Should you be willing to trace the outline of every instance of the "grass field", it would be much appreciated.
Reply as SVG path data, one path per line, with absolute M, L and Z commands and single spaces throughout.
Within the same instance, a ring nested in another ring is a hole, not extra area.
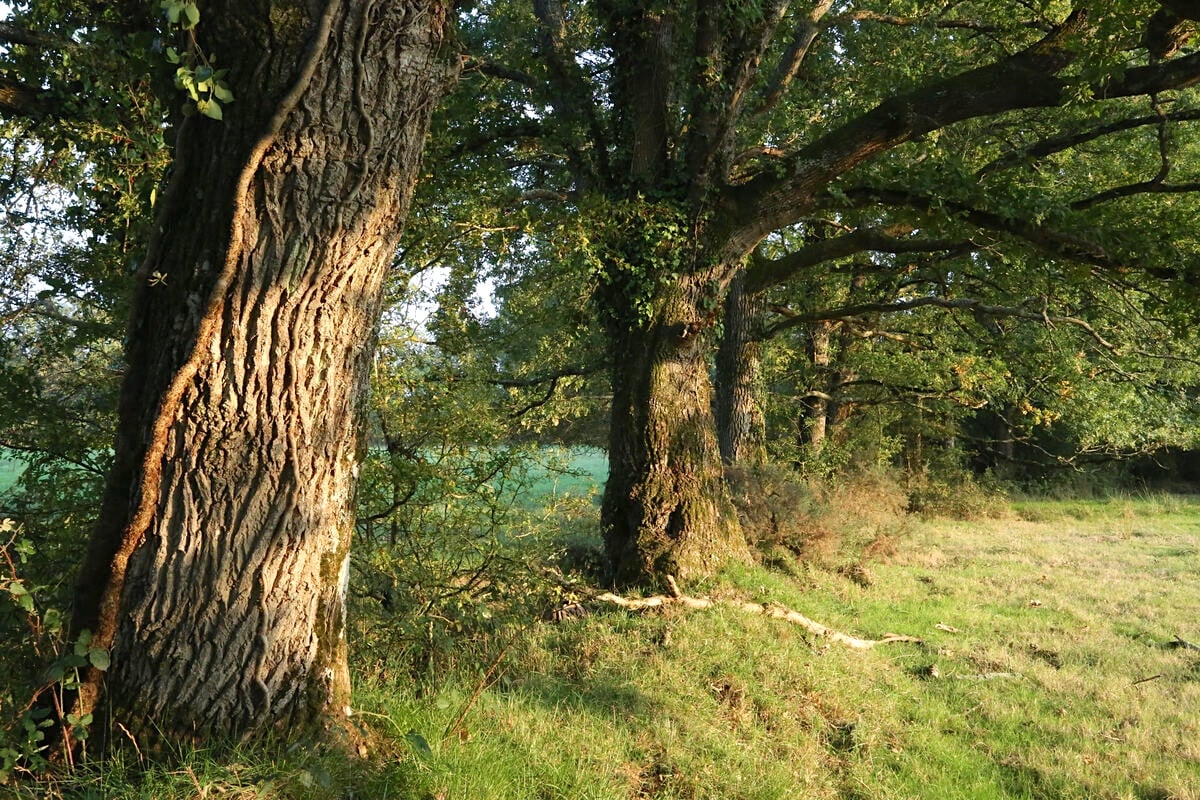
M 1200 503 L 1170 497 L 1123 501 L 1017 504 L 1005 518 L 979 521 L 909 521 L 892 549 L 854 573 L 800 564 L 786 573 L 755 566 L 734 569 L 696 592 L 785 604 L 840 630 L 873 638 L 891 632 L 920 636 L 925 643 L 894 643 L 863 652 L 815 638 L 793 625 L 731 608 L 626 612 L 586 598 L 587 617 L 563 621 L 525 620 L 488 678 L 492 655 L 470 659 L 419 688 L 408 675 L 377 664 L 356 674 L 358 718 L 372 730 L 374 754 L 363 761 L 303 750 L 243 751 L 219 761 L 204 752 L 182 754 L 178 762 L 133 779 L 131 752 L 59 788 L 70 796 L 184 798 L 562 798 L 1055 798 L 1200 799 L 1200 653 L 1175 641 L 1200 641 Z
M 12 487 L 20 476 L 24 469 L 24 464 L 17 460 L 9 457 L 4 451 L 0 451 L 0 493 L 4 492 Z

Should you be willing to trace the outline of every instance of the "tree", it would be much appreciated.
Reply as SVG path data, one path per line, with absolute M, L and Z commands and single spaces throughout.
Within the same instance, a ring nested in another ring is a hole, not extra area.
M 249 734 L 283 726 L 309 728 L 335 723 L 349 705 L 345 634 L 345 596 L 359 442 L 357 434 L 382 299 L 381 285 L 405 220 L 433 108 L 458 68 L 448 51 L 452 16 L 448 4 L 426 0 L 388 0 L 367 4 L 327 3 L 236 4 L 182 2 L 163 3 L 169 20 L 179 23 L 166 56 L 178 62 L 175 82 L 186 92 L 168 100 L 189 113 L 171 115 L 176 134 L 169 180 L 158 194 L 153 231 L 135 279 L 112 469 L 76 591 L 72 631 L 110 655 L 107 673 L 91 667 L 66 720 L 84 726 L 104 694 L 115 718 L 139 735 Z
M 748 266 L 749 291 L 792 281 L 798 270 L 859 252 L 929 251 L 950 246 L 928 240 L 940 233 L 961 240 L 966 230 L 988 235 L 987 248 L 1034 247 L 1055 258 L 1115 268 L 1166 262 L 1119 249 L 1123 241 L 1142 238 L 1116 208 L 1130 202 L 1145 210 L 1171 198 L 1191 208 L 1194 181 L 1168 182 L 1172 160 L 1184 148 L 1164 145 L 1161 174 L 1151 181 L 1123 179 L 1100 192 L 1055 186 L 1043 164 L 1087 153 L 1079 146 L 1117 130 L 1154 143 L 1156 125 L 1187 120 L 1200 72 L 1200 54 L 1145 48 L 1148 21 L 1165 24 L 1155 2 L 1110 2 L 1085 8 L 1053 3 L 1033 9 L 983 1 L 921 11 L 917 4 L 869 3 L 847 8 L 825 0 L 799 6 L 779 0 L 714 3 L 606 1 L 587 5 L 535 0 L 528 20 L 540 42 L 533 55 L 494 45 L 497 39 L 478 19 L 465 35 L 484 47 L 478 73 L 511 82 L 496 92 L 515 111 L 498 139 L 539 138 L 545 143 L 539 172 L 513 171 L 518 183 L 562 196 L 586 221 L 580 247 L 593 269 L 596 299 L 609 339 L 613 397 L 609 478 L 601 516 L 613 577 L 622 583 L 703 574 L 745 551 L 723 486 L 710 406 L 709 355 L 728 286 L 763 240 L 829 214 L 844 214 L 832 231 L 810 237 L 798 255 Z M 509 7 L 497 1 L 480 7 L 499 20 Z M 1177 102 L 1171 113 L 1152 112 L 1169 96 Z M 1170 22 L 1181 43 L 1189 21 Z

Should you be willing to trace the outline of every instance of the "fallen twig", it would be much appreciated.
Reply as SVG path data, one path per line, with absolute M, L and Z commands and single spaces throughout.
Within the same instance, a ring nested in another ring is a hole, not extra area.
M 1165 677 L 1161 674 L 1156 674 L 1151 676 L 1140 679 L 1132 682 L 1131 686 L 1132 685 L 1134 686 Z
M 641 610 L 675 604 L 697 610 L 710 608 L 720 604 L 733 606 L 748 613 L 758 614 L 796 624 L 815 635 L 857 649 L 869 649 L 878 645 L 902 642 L 923 643 L 922 638 L 888 633 L 879 639 L 863 639 L 833 630 L 793 610 L 774 604 L 755 603 L 742 600 L 715 601 L 711 599 L 688 596 L 682 593 L 673 577 L 667 575 L 667 581 L 671 594 L 639 598 L 626 598 L 610 592 L 597 595 L 596 599 L 630 610 Z
M 470 697 L 462 707 L 452 723 L 445 730 L 442 737 L 443 743 L 459 729 L 470 710 L 483 692 L 496 682 L 492 677 L 515 640 L 515 635 L 500 651 L 492 663 L 477 683 Z M 499 675 L 495 680 L 499 680 Z
M 1016 673 L 1008 672 L 988 672 L 984 673 L 959 675 L 959 674 L 949 676 L 955 679 L 964 680 L 990 680 L 1013 679 L 1021 679 L 1021 675 Z

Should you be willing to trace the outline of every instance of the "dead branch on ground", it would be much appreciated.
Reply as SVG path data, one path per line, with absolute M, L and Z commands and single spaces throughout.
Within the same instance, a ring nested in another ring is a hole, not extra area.
M 862 639 L 831 629 L 800 613 L 782 606 L 770 603 L 758 603 L 734 599 L 721 601 L 691 596 L 682 593 L 673 577 L 666 576 L 671 594 L 641 598 L 628 598 L 609 592 L 597 595 L 596 599 L 630 610 L 642 610 L 670 605 L 677 605 L 696 610 L 706 609 L 721 605 L 732 606 L 748 613 L 762 615 L 792 623 L 821 638 L 861 650 L 870 649 L 878 645 L 902 642 L 923 643 L 922 638 L 888 633 L 879 639 Z

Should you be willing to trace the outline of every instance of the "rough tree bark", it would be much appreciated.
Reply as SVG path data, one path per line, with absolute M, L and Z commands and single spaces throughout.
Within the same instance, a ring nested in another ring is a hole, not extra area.
M 361 3 L 205 3 L 197 36 L 205 52 L 217 54 L 237 97 L 221 123 L 198 116 L 184 122 L 132 314 L 113 470 L 77 588 L 73 629 L 94 631 L 93 643 L 112 652 L 107 677 L 92 670 L 77 700 L 77 711 L 90 712 L 105 695 L 114 718 L 139 735 L 252 734 L 269 728 L 317 728 L 342 716 L 350 698 L 345 631 L 345 598 L 358 447 L 357 424 L 371 365 L 384 277 L 407 213 L 433 108 L 458 64 L 442 55 L 451 22 L 447 3 L 428 0 L 377 0 Z
M 609 452 L 609 474 L 602 505 L 602 527 L 614 582 L 621 585 L 653 581 L 671 573 L 683 579 L 710 574 L 724 562 L 745 557 L 748 552 L 724 482 L 716 441 L 703 319 L 697 315 L 699 286 L 693 280 L 672 288 L 656 301 L 654 318 L 642 325 L 611 326 L 613 402 Z
M 833 379 L 829 373 L 833 323 L 827 320 L 819 320 L 808 326 L 808 353 L 818 388 L 807 393 L 803 399 L 803 416 L 799 423 L 801 443 L 811 455 L 815 455 L 823 449 L 827 436 L 833 395 L 827 391 Z
M 753 330 L 760 312 L 761 296 L 746 291 L 744 272 L 739 272 L 731 283 L 725 302 L 723 333 L 716 357 L 716 414 L 721 457 L 724 464 L 752 466 L 762 464 L 766 459 L 766 440 L 765 417 L 761 404 L 760 370 L 761 366 L 761 345 Z

